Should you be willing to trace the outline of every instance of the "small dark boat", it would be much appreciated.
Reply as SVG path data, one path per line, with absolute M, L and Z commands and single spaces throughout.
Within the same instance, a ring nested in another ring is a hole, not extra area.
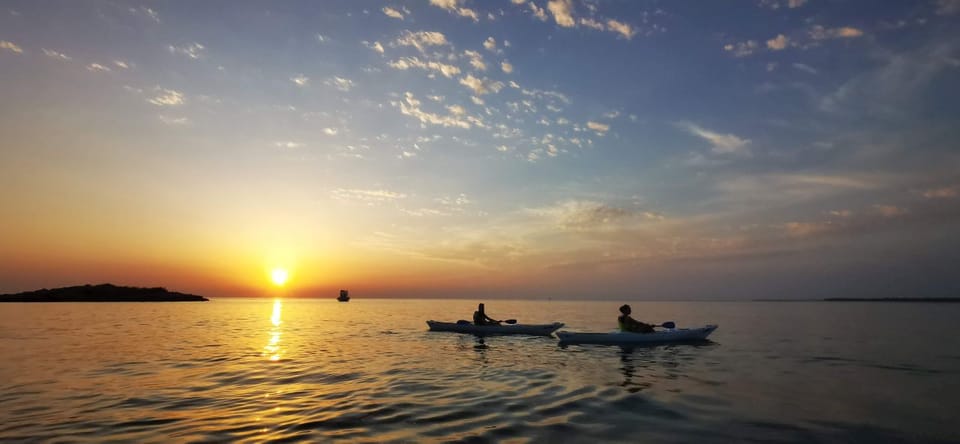
M 348 302 L 350 298 L 347 290 L 340 290 L 340 293 L 337 299 L 340 302 Z

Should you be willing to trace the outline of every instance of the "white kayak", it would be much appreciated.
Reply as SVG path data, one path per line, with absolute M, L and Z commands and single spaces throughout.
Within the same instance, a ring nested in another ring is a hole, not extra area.
M 615 332 L 607 333 L 582 333 L 562 331 L 557 333 L 561 343 L 566 344 L 611 344 L 615 345 L 626 344 L 638 344 L 701 341 L 706 339 L 718 326 L 713 324 L 697 328 L 665 329 L 650 333 Z
M 481 335 L 498 335 L 515 334 L 532 335 L 549 336 L 555 331 L 564 326 L 564 324 L 557 322 L 550 324 L 511 324 L 489 325 L 478 326 L 471 323 L 441 322 L 431 320 L 427 322 L 430 331 L 437 331 L 454 332 Z

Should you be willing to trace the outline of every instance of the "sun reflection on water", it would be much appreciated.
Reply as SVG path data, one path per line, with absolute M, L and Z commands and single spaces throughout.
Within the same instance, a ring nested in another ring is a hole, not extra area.
M 280 325 L 282 324 L 281 316 L 282 310 L 282 302 L 279 298 L 274 300 L 272 315 L 270 319 L 272 324 L 272 327 L 270 331 L 270 339 L 268 343 L 264 348 L 265 351 L 264 356 L 268 356 L 269 361 L 279 361 L 282 355 L 282 351 L 279 345 L 281 333 Z

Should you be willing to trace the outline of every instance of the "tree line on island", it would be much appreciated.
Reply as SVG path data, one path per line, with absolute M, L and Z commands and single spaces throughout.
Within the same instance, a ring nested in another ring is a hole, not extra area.
M 162 287 L 136 287 L 118 286 L 107 283 L 107 284 L 74 286 L 51 289 L 43 289 L 12 294 L 0 295 L 0 302 L 169 302 L 208 301 L 208 299 L 202 296 L 169 291 Z

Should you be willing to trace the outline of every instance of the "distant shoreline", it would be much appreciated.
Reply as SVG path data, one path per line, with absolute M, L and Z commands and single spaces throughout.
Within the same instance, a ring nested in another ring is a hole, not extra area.
M 169 291 L 162 287 L 152 287 L 148 288 L 115 286 L 111 284 L 101 284 L 66 287 L 53 289 L 43 289 L 12 294 L 0 295 L 0 302 L 26 302 L 30 303 L 51 302 L 200 302 L 209 300 L 202 296 Z
M 934 303 L 960 303 L 960 298 L 950 297 L 927 297 L 917 298 L 892 297 L 888 298 L 834 298 L 812 299 L 754 299 L 753 302 L 879 302 Z

